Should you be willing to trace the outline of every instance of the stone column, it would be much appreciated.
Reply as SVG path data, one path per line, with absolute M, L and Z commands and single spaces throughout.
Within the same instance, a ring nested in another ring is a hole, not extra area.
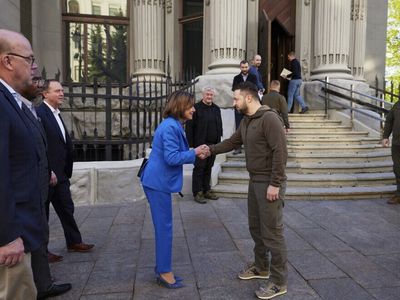
M 165 5 L 164 0 L 133 0 L 132 3 L 133 15 L 131 28 L 133 33 L 133 40 L 129 43 L 134 46 L 133 53 L 133 59 L 134 75 L 157 75 L 161 76 L 165 74 L 164 33 Z
M 366 40 L 367 4 L 367 0 L 352 0 L 351 15 L 350 47 L 350 51 L 349 64 L 352 74 L 356 80 L 364 80 L 364 64 L 365 60 Z
M 350 25 L 350 17 L 351 1 L 345 0 L 325 0 L 312 2 L 315 4 L 314 18 L 315 22 L 314 27 L 314 51 L 313 60 L 314 66 L 311 73 L 311 79 L 320 79 L 325 77 L 349 79 L 353 78 L 348 67 L 349 57 Z
M 240 70 L 238 68 L 240 61 L 244 59 L 246 55 L 246 34 L 247 12 L 247 0 L 209 0 L 210 10 L 210 42 L 211 62 L 208 67 L 210 70 L 208 74 L 236 73 Z

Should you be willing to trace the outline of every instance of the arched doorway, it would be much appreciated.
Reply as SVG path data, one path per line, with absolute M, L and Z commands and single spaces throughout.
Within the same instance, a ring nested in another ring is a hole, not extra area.
M 289 51 L 294 50 L 295 44 L 295 9 L 296 1 L 288 0 L 265 0 L 260 2 L 258 45 L 258 53 L 263 57 L 263 62 L 260 68 L 266 88 L 271 80 L 279 80 L 281 83 L 281 93 L 286 96 L 287 86 L 287 81 L 280 77 L 280 73 L 284 67 L 288 68 L 287 54 Z

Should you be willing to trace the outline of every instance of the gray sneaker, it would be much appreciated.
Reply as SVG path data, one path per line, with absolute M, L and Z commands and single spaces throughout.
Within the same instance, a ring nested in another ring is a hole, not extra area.
M 238 274 L 238 277 L 243 280 L 258 279 L 268 279 L 270 275 L 269 271 L 258 271 L 254 264 L 254 263 Z
M 255 292 L 256 296 L 260 299 L 271 299 L 277 296 L 287 293 L 287 285 L 279 286 L 271 282 L 269 282 L 265 287 L 261 287 Z
M 194 200 L 198 203 L 203 204 L 207 203 L 207 201 L 204 197 L 203 192 L 199 192 L 194 196 Z
M 213 192 L 209 190 L 209 191 L 204 192 L 203 194 L 205 199 L 216 200 L 217 200 L 220 198 L 213 193 Z

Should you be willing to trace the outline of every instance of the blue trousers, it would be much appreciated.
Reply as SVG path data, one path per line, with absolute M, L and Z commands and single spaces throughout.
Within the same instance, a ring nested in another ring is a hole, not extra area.
M 306 106 L 305 102 L 303 98 L 300 94 L 300 88 L 302 84 L 302 80 L 300 79 L 293 79 L 289 81 L 288 90 L 288 109 L 289 113 L 291 111 L 294 100 L 294 99 L 298 102 L 302 109 L 304 109 Z
M 171 194 L 151 189 L 147 187 L 143 186 L 144 191 L 149 202 L 154 226 L 155 234 L 156 265 L 156 271 L 159 273 L 167 273 L 172 271 L 171 263 L 172 259 L 172 239 L 173 235 L 172 206 L 172 201 Z

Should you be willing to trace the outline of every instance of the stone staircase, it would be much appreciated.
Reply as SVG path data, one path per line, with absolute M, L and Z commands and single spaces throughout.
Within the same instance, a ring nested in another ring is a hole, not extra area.
M 289 118 L 292 128 L 287 137 L 288 141 L 288 159 L 286 172 L 288 179 L 286 199 L 301 200 L 366 199 L 386 198 L 391 196 L 396 189 L 394 175 L 392 169 L 391 153 L 389 148 L 383 148 L 378 137 L 370 137 L 368 132 L 354 131 L 351 126 L 343 125 L 341 121 L 326 119 L 323 114 L 291 114 Z M 244 154 L 234 155 L 230 153 L 227 157 L 227 161 L 222 163 L 217 185 L 212 188 L 220 196 L 230 198 L 246 198 L 249 176 L 245 167 Z

